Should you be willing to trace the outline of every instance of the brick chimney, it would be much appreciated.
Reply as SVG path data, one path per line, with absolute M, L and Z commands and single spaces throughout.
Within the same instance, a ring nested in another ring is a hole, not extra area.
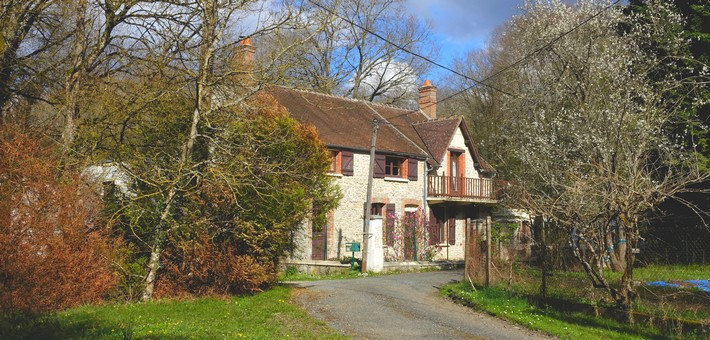
M 418 89 L 419 95 L 419 109 L 422 111 L 432 119 L 436 119 L 437 115 L 437 108 L 436 110 L 437 102 L 436 96 L 437 88 L 433 86 L 429 80 L 425 80 L 422 86 Z
M 252 45 L 250 37 L 246 37 L 239 41 L 238 45 L 234 49 L 233 69 L 237 74 L 236 79 L 246 85 L 252 84 L 254 75 L 253 75 L 256 47 Z

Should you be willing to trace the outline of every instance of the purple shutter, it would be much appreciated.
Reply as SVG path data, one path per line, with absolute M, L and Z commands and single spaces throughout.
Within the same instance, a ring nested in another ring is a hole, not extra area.
M 415 159 L 408 159 L 408 179 L 411 181 L 417 181 L 418 177 L 418 161 Z
M 439 235 L 438 228 L 437 229 L 438 225 L 437 219 L 434 213 L 433 209 L 429 208 L 429 245 L 434 245 L 439 243 L 438 236 Z
M 375 161 L 374 178 L 384 178 L 385 176 L 385 155 L 380 155 L 376 154 L 375 157 Z
M 449 217 L 448 220 L 448 241 L 449 245 L 454 245 L 456 240 L 455 234 L 456 230 L 455 225 L 455 218 L 453 217 Z
M 353 153 L 350 151 L 342 151 L 341 154 L 341 173 L 346 176 L 353 176 Z
M 386 204 L 385 233 L 386 238 L 383 243 L 389 246 L 394 246 L 394 227 L 396 215 L 395 204 Z

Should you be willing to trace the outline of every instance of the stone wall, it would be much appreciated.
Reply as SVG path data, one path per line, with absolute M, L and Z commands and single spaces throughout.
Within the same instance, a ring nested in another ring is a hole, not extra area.
M 334 211 L 328 221 L 327 254 L 327 259 L 338 259 L 350 256 L 352 253 L 345 253 L 345 242 L 363 242 L 364 203 L 366 199 L 367 179 L 369 172 L 369 154 L 359 153 L 354 153 L 353 176 L 344 176 L 340 174 L 331 174 L 343 192 L 343 197 L 338 208 Z M 418 181 L 410 181 L 405 178 L 373 178 L 372 203 L 394 204 L 398 215 L 403 217 L 405 206 L 423 207 L 426 176 L 426 166 L 424 161 L 418 161 Z M 434 260 L 462 260 L 464 256 L 464 245 L 466 216 L 462 208 L 456 215 L 456 241 L 454 245 L 442 244 L 441 249 Z M 292 260 L 311 260 L 311 224 L 307 220 L 302 229 L 294 235 L 296 240 L 297 248 L 291 256 Z M 458 127 L 453 137 L 449 147 L 465 150 L 465 167 L 466 177 L 479 178 L 479 173 L 475 168 L 471 152 L 466 146 L 463 134 Z M 434 172 L 438 175 L 445 175 L 448 171 L 448 152 L 441 167 Z M 361 253 L 356 253 L 356 257 L 361 257 Z
M 363 242 L 364 203 L 366 199 L 369 168 L 369 154 L 354 153 L 353 176 L 344 176 L 340 174 L 331 174 L 342 191 L 343 197 L 328 224 L 328 246 L 327 254 L 329 259 L 335 259 L 350 256 L 350 253 L 345 253 L 345 242 Z M 418 178 L 415 182 L 404 178 L 393 178 L 389 177 L 373 179 L 372 203 L 394 204 L 398 215 L 403 215 L 405 206 L 410 205 L 422 206 L 424 201 L 424 182 L 426 178 L 424 161 L 417 162 L 418 170 Z M 310 222 L 306 222 L 303 229 L 295 236 L 298 247 L 291 258 L 302 260 L 311 258 L 311 227 Z M 356 254 L 357 258 L 361 254 Z
M 354 176 L 343 176 L 337 175 L 336 181 L 344 193 L 339 207 L 334 211 L 333 232 L 328 238 L 329 244 L 328 258 L 347 256 L 351 254 L 344 254 L 346 242 L 363 242 L 364 204 L 366 199 L 369 168 L 369 154 L 360 154 L 354 153 Z M 404 178 L 373 178 L 372 197 L 372 203 L 395 204 L 397 214 L 402 215 L 406 204 L 422 206 L 424 197 L 423 192 L 425 176 L 424 161 L 417 162 L 418 170 L 418 178 L 415 182 Z

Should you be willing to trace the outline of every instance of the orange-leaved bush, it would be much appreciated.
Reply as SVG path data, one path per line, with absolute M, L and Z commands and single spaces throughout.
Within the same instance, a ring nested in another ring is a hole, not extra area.
M 181 297 L 215 295 L 225 295 L 258 292 L 275 279 L 274 270 L 271 264 L 260 261 L 249 255 L 241 255 L 236 250 L 232 242 L 216 240 L 205 232 L 200 232 L 194 238 L 170 244 L 163 254 L 163 270 L 157 283 L 156 294 L 160 297 Z
M 57 170 L 58 162 L 51 147 L 43 143 L 43 139 L 18 132 L 11 126 L 0 126 L 0 313 L 41 313 L 97 301 L 115 285 L 116 279 L 111 263 L 111 256 L 115 245 L 94 220 L 101 202 L 93 191 L 82 183 L 78 175 L 64 170 L 62 177 Z

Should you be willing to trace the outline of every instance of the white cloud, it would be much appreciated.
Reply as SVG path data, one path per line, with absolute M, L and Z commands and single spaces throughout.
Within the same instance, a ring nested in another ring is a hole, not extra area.
M 449 43 L 464 44 L 470 44 L 474 41 L 480 42 L 487 40 L 494 29 L 519 11 L 519 7 L 523 4 L 523 0 L 487 0 L 473 1 L 451 0 L 407 0 L 407 6 L 412 14 L 431 22 L 434 31 L 447 39 Z

